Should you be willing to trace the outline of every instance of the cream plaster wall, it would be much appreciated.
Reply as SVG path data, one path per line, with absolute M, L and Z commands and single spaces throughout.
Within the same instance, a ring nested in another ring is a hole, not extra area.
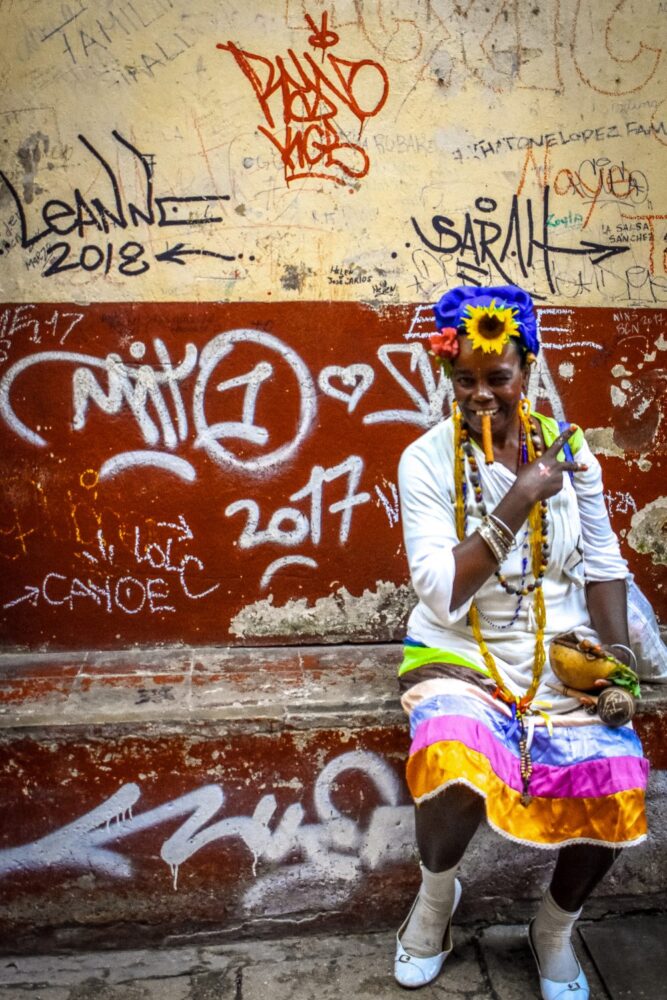
M 390 303 L 428 300 L 463 280 L 518 281 L 555 303 L 583 305 L 665 305 L 667 298 L 667 0 L 409 0 L 231 2 L 216 0 L 73 0 L 69 3 L 6 0 L 1 6 L 4 41 L 0 55 L 2 146 L 0 153 L 0 283 L 5 301 L 202 300 L 348 299 Z M 299 163 L 297 147 L 306 128 L 309 160 Z

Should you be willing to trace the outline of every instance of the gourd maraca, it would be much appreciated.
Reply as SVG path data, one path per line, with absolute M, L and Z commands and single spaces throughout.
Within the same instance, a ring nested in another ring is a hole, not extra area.
M 580 693 L 585 696 L 581 699 L 597 707 L 599 718 L 612 727 L 623 725 L 633 717 L 635 710 L 635 700 L 639 695 L 639 682 L 635 672 L 602 647 L 586 639 L 580 639 L 573 631 L 555 637 L 551 644 L 549 656 L 552 669 L 557 678 L 575 695 Z M 609 682 L 611 686 L 600 689 L 595 683 L 601 680 Z

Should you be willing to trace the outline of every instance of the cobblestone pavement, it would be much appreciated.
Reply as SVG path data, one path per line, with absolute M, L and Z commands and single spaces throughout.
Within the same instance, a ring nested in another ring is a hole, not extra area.
M 359 935 L 321 935 L 187 947 L 80 953 L 54 956 L 0 957 L 0 1000 L 174 1000 L 372 1000 L 404 999 L 407 993 L 395 984 L 392 974 L 393 933 L 381 932 Z M 667 974 L 661 943 L 667 939 L 667 915 L 641 916 L 580 922 L 577 948 L 591 985 L 591 1000 L 639 1000 L 662 997 Z M 537 976 L 527 944 L 525 927 L 504 925 L 477 930 L 470 927 L 455 928 L 455 950 L 438 981 L 420 991 L 419 998 L 446 998 L 450 1000 L 523 1000 L 540 997 Z

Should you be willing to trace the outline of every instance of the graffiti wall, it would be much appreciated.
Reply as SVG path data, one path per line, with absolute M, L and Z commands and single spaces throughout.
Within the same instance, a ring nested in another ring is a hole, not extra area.
M 413 2 L 289 0 L 241 5 L 209 0 L 106 0 L 47 5 L 17 0 L 3 11 L 0 198 L 0 467 L 5 484 L 0 511 L 0 629 L 6 648 L 67 649 L 167 642 L 249 644 L 398 638 L 412 600 L 401 545 L 395 469 L 401 450 L 447 410 L 450 385 L 432 367 L 423 344 L 432 324 L 428 304 L 453 284 L 521 283 L 538 302 L 545 349 L 529 393 L 546 410 L 582 423 L 605 468 L 609 505 L 632 568 L 664 618 L 664 394 L 667 341 L 667 4 L 660 0 L 486 0 Z
M 515 0 L 427 0 L 420 2 L 289 0 L 241 5 L 203 0 L 103 0 L 92 5 L 44 5 L 18 0 L 4 13 L 11 44 L 3 46 L 3 150 L 1 170 L 3 286 L 10 301 L 116 301 L 120 300 L 251 301 L 311 299 L 399 302 L 428 300 L 455 281 L 503 280 L 525 282 L 538 297 L 587 305 L 664 303 L 667 296 L 664 158 L 667 135 L 664 44 L 667 13 L 663 0 L 545 0 L 530 4 Z
M 448 412 L 452 388 L 425 351 L 433 301 L 452 286 L 519 283 L 535 296 L 543 348 L 527 390 L 540 409 L 581 424 L 604 467 L 607 502 L 631 568 L 665 623 L 667 268 L 667 0 L 71 0 L 1 2 L 3 41 L 0 51 L 0 750 L 0 877 L 6 902 L 0 928 L 13 948 L 42 929 L 67 948 L 83 928 L 107 946 L 130 926 L 132 943 L 165 930 L 243 928 L 377 926 L 402 914 L 416 875 L 411 806 L 401 775 L 407 744 L 405 725 L 389 683 L 412 598 L 402 545 L 395 470 L 403 448 Z M 526 897 L 537 896 L 545 864 L 488 839 L 470 861 L 468 900 L 487 900 L 489 918 L 515 893 L 502 878 L 519 864 Z M 650 842 L 622 891 L 653 894 L 660 886 L 660 836 Z M 655 770 L 664 769 L 663 715 L 648 708 L 638 722 Z M 657 775 L 651 809 L 664 802 L 664 776 Z
M 434 369 L 421 341 L 433 322 L 428 309 L 319 302 L 182 306 L 178 303 L 8 306 L 4 312 L 12 332 L 0 380 L 1 433 L 5 492 L 1 545 L 7 571 L 0 584 L 7 639 L 16 646 L 106 648 L 149 640 L 199 644 L 397 639 L 412 601 L 401 543 L 396 467 L 403 446 L 438 420 L 450 401 L 450 382 Z M 660 553 L 645 551 L 659 530 L 661 508 L 651 501 L 664 459 L 656 437 L 664 417 L 663 383 L 651 362 L 667 344 L 664 312 L 543 307 L 538 311 L 544 349 L 529 386 L 531 396 L 559 417 L 579 420 L 609 468 L 607 499 L 641 582 L 659 588 Z M 599 394 L 583 394 L 574 367 L 609 382 Z
M 308 737 L 294 733 L 237 735 L 232 746 L 212 728 L 195 740 L 172 734 L 147 741 L 139 736 L 114 732 L 113 741 L 91 738 L 38 747 L 17 741 L 5 758 L 12 776 L 8 787 L 35 777 L 37 767 L 50 778 L 51 793 L 43 786 L 38 804 L 31 800 L 24 812 L 20 835 L 26 840 L 16 847 L 16 830 L 0 837 L 0 874 L 5 905 L 0 925 L 3 940 L 9 942 L 12 931 L 62 925 L 65 912 L 77 923 L 108 925 L 122 917 L 149 928 L 178 928 L 193 921 L 239 928 L 252 921 L 290 916 L 307 920 L 324 911 L 334 920 L 369 919 L 369 902 L 376 919 L 381 919 L 388 866 L 401 866 L 403 882 L 408 880 L 414 834 L 412 807 L 407 804 L 396 753 L 387 755 L 387 739 L 399 740 L 385 728 L 367 731 L 360 750 L 357 739 L 334 732 L 319 733 L 320 765 L 314 772 Z M 101 766 L 112 750 L 115 774 Z

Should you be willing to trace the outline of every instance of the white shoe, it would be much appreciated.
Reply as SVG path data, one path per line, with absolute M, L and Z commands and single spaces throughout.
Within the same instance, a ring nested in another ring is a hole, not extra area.
M 452 919 L 460 900 L 462 891 L 460 882 L 456 878 L 453 909 L 443 939 L 443 950 L 435 956 L 423 958 L 409 955 L 402 946 L 400 939 L 408 924 L 416 905 L 419 893 L 415 899 L 408 915 L 398 931 L 396 941 L 396 951 L 394 965 L 394 975 L 398 984 L 406 988 L 418 988 L 426 985 L 434 980 L 439 974 L 445 961 L 451 953 L 453 949 L 451 930 Z
M 542 1000 L 589 1000 L 590 994 L 587 978 L 579 963 L 577 975 L 574 980 L 567 982 L 553 981 L 542 976 L 538 956 L 532 938 L 532 927 L 534 920 L 531 920 L 528 927 L 528 939 L 531 951 L 535 960 L 540 980 L 540 987 Z

